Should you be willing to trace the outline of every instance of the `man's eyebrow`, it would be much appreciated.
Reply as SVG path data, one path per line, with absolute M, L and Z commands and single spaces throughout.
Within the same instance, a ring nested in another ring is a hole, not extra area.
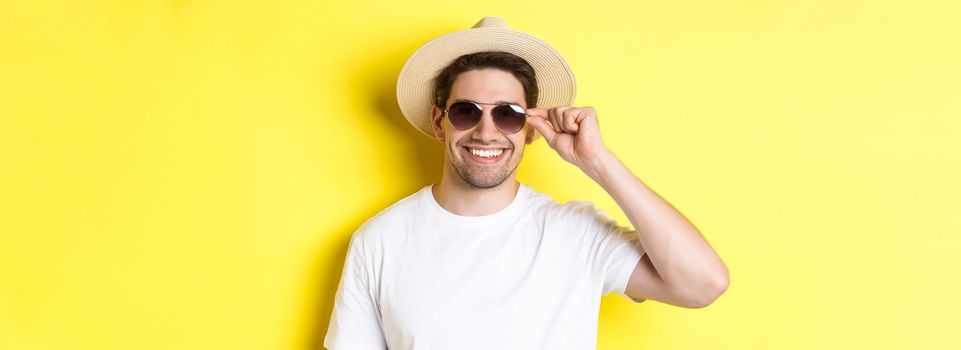
M 521 105 L 518 103 L 513 101 L 509 101 L 502 100 L 494 102 L 494 103 L 499 104 L 512 104 Z M 470 102 L 479 103 L 479 102 L 467 99 L 456 99 L 451 103 L 462 102 Z

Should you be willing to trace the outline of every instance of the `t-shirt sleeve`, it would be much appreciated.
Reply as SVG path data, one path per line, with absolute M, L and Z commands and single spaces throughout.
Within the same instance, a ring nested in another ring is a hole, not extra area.
M 633 299 L 625 293 L 630 276 L 645 252 L 635 231 L 629 227 L 621 226 L 603 211 L 594 207 L 593 203 L 587 202 L 580 202 L 578 210 L 587 222 L 586 229 L 589 249 L 587 253 L 592 273 L 602 281 L 602 296 L 613 292 L 636 302 L 641 302 L 645 299 Z
M 377 295 L 373 281 L 372 265 L 361 238 L 356 231 L 351 239 L 341 278 L 336 292 L 334 306 L 327 333 L 324 340 L 324 347 L 330 350 L 352 349 L 369 350 L 382 350 L 387 348 L 383 333 L 379 307 L 375 297 Z

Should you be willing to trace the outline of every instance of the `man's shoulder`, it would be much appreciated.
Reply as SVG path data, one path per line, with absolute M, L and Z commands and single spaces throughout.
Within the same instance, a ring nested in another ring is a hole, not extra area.
M 389 230 L 403 227 L 408 222 L 414 218 L 414 214 L 422 211 L 422 196 L 425 190 L 430 188 L 425 186 L 403 198 L 397 201 L 370 217 L 354 231 L 354 236 L 378 236 Z
M 593 202 L 585 200 L 571 199 L 562 203 L 550 195 L 530 188 L 531 198 L 533 201 L 533 207 L 553 215 L 588 215 L 599 212 L 603 213 L 598 210 Z
M 601 224 L 605 224 L 612 221 L 611 217 L 604 211 L 597 206 L 593 201 L 578 199 L 569 199 L 563 202 L 557 200 L 548 194 L 537 191 L 532 188 L 531 195 L 534 204 L 532 206 L 536 217 L 541 217 L 545 222 L 564 227 L 579 227 L 584 225 Z

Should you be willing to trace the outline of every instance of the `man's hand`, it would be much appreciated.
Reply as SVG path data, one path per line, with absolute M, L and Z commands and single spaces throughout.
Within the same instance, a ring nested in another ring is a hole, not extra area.
M 527 120 L 545 139 L 548 143 L 564 160 L 577 166 L 584 171 L 589 172 L 593 171 L 599 161 L 608 151 L 601 139 L 595 110 L 591 107 L 558 106 L 550 109 L 536 108 L 527 109 L 528 116 Z

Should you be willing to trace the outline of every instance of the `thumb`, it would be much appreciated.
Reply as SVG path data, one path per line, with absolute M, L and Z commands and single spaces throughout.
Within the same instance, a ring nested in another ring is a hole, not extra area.
M 552 126 L 550 126 L 546 118 L 536 115 L 532 114 L 527 117 L 527 122 L 532 126 L 548 141 L 549 145 L 553 145 L 553 140 L 556 133 Z

